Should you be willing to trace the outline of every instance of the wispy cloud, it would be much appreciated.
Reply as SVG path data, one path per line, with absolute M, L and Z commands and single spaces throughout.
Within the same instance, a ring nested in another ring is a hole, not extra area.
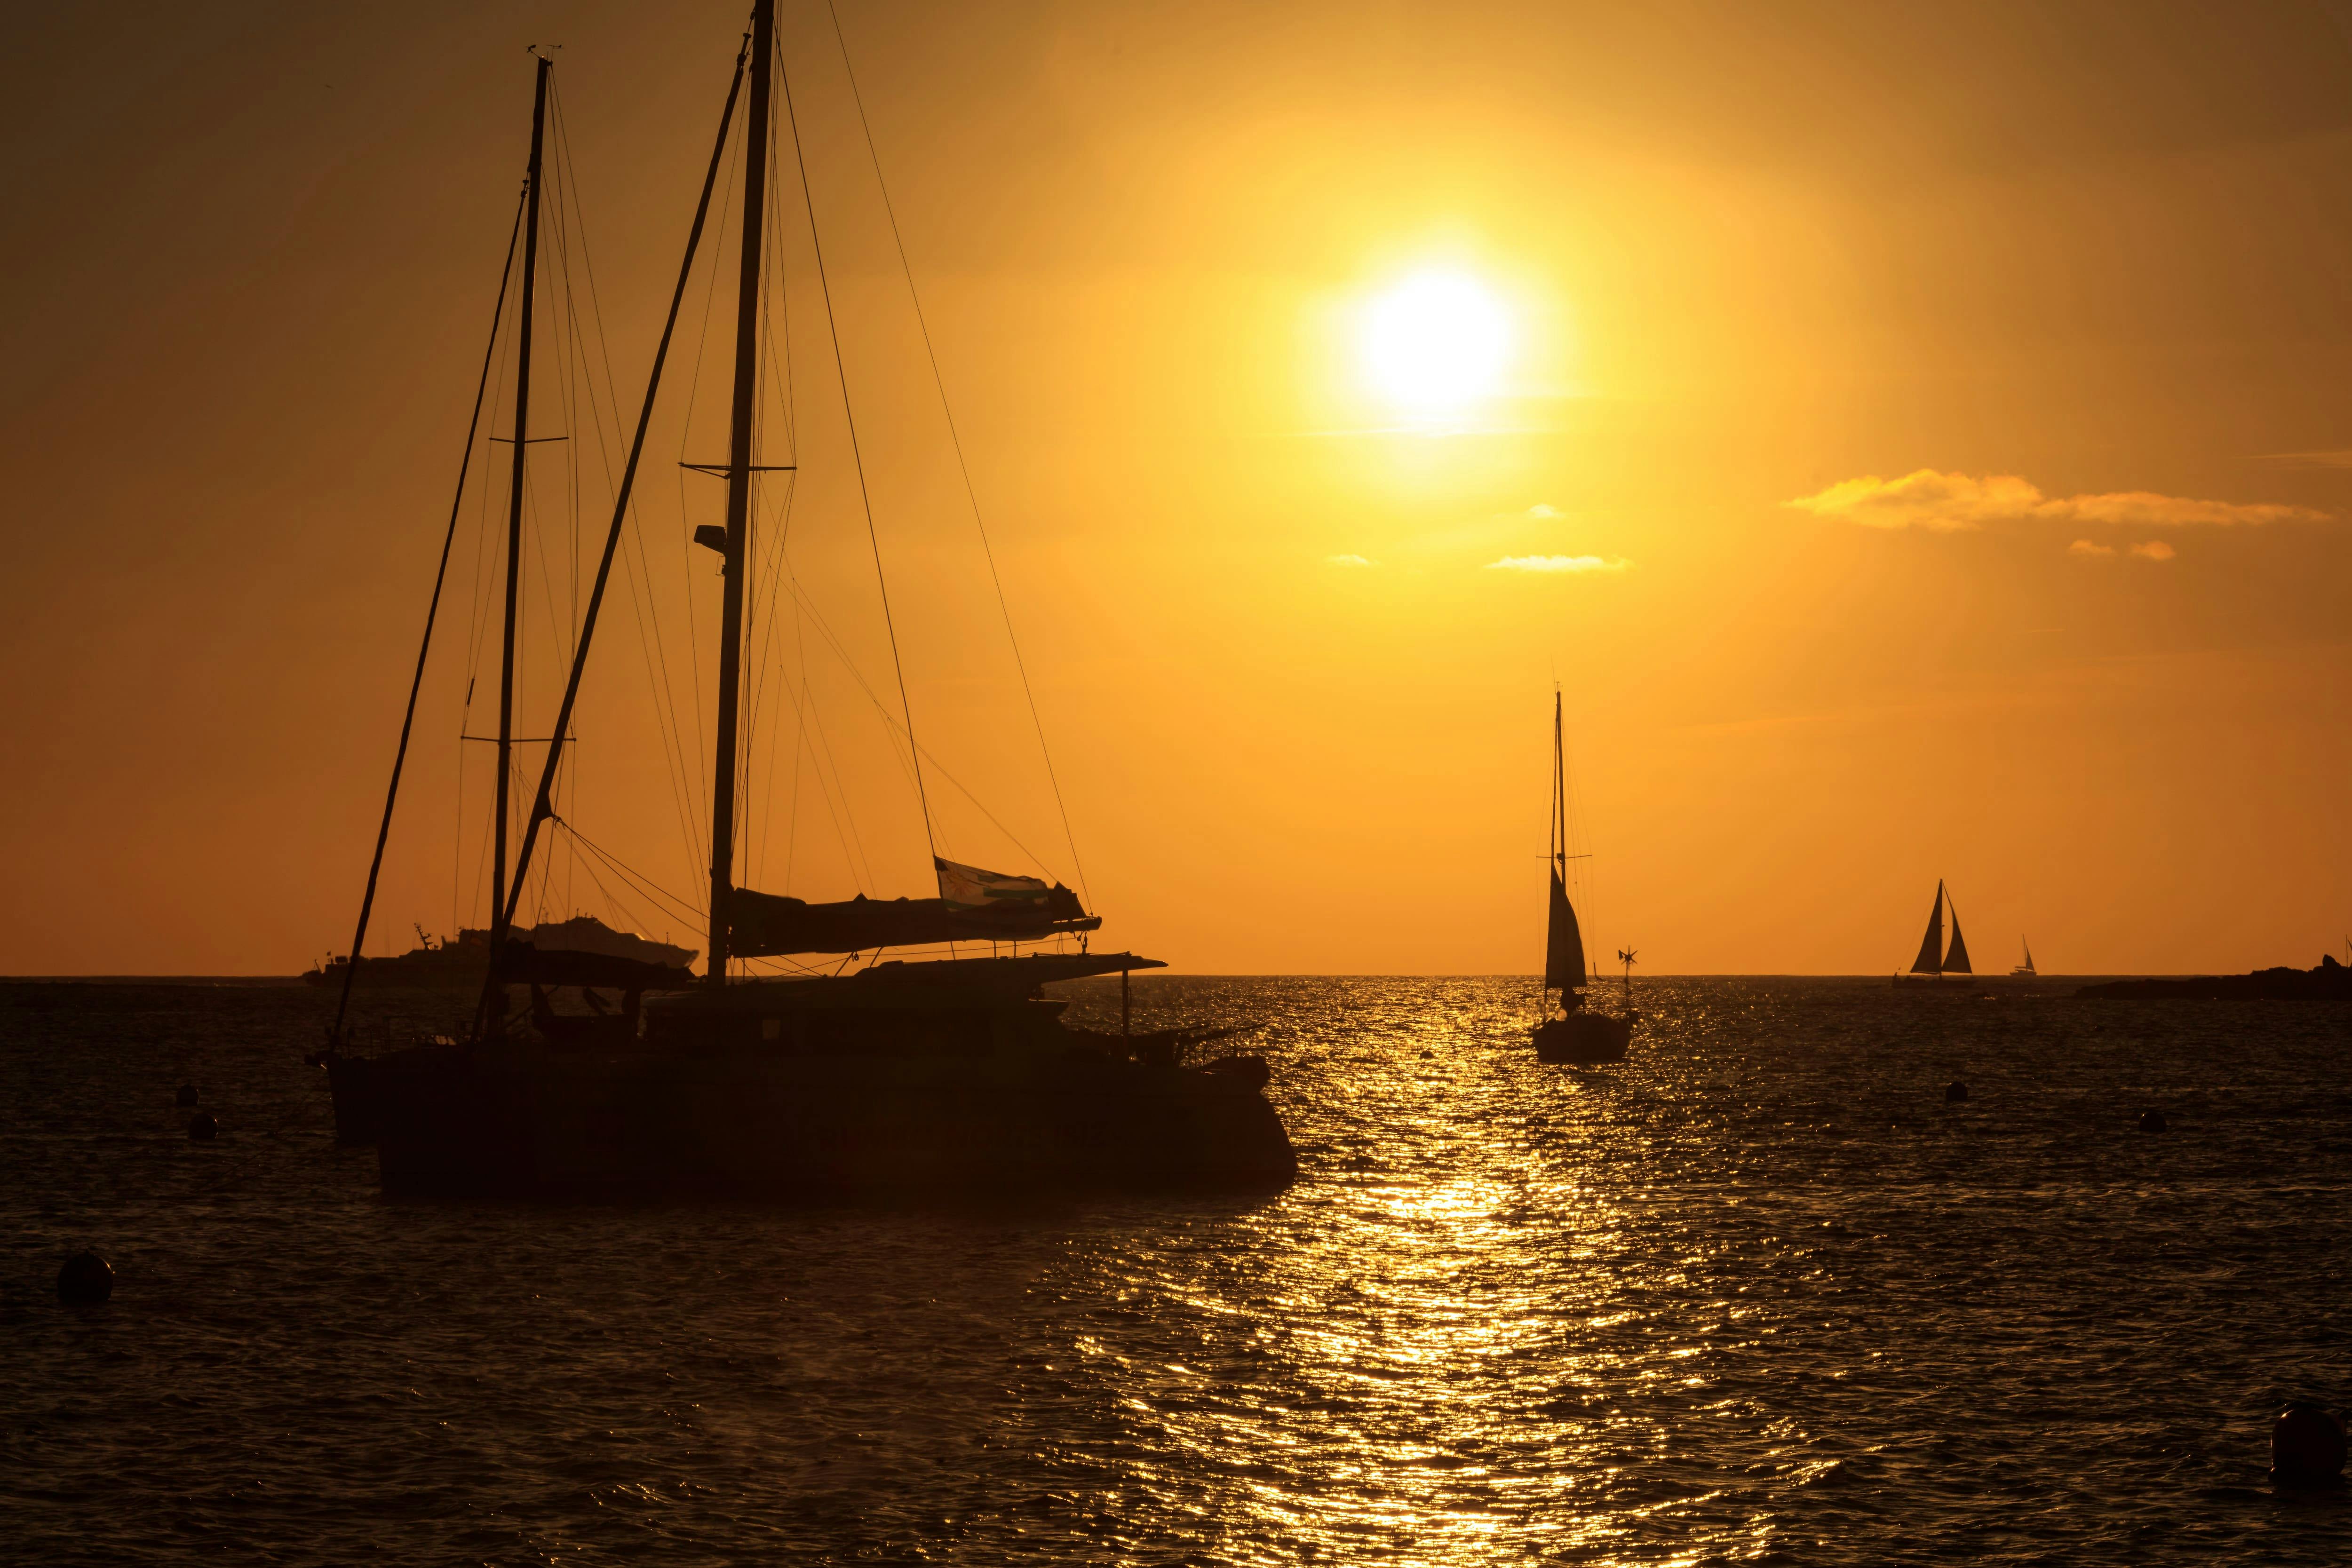
M 2327 469 L 2352 468 L 2352 449 L 2262 454 L 2257 460 L 2289 467 Z
M 2172 545 L 2160 540 L 2128 545 L 2128 554 L 2132 557 L 2157 562 L 2174 560 L 2178 553 Z M 2085 538 L 2077 538 L 2068 548 L 2068 553 L 2077 558 L 2104 560 L 2115 559 L 2119 551 L 2114 547 L 2096 543 Z
M 1527 510 L 1525 516 L 1532 519 L 1553 519 L 1562 516 L 1559 509 L 1547 503 L 1538 502 L 1529 507 Z
M 1485 570 L 1535 573 L 1622 572 L 1632 568 L 1633 563 L 1621 558 L 1603 558 L 1597 556 L 1532 555 L 1504 558 L 1489 563 Z
M 1996 475 L 1978 476 L 1923 469 L 1893 480 L 1868 476 L 1836 483 L 1814 495 L 1792 499 L 1783 505 L 1825 517 L 1890 529 L 1915 528 L 1940 531 L 1975 530 L 1990 522 L 2040 521 L 2130 527 L 2254 526 L 2276 522 L 2326 520 L 2329 514 L 2299 506 L 2237 503 L 2169 497 L 2145 490 L 2050 498 L 2022 476 Z
M 1352 568 L 1371 568 L 1378 563 L 1360 554 L 1337 554 L 1326 558 L 1327 563 L 1338 566 Z

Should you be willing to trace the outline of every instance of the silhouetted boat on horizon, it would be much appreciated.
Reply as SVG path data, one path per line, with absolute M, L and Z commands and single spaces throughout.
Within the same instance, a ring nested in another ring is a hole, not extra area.
M 1626 962 L 1626 1012 L 1616 1016 L 1588 1007 L 1583 994 L 1589 978 L 1580 924 L 1567 888 L 1568 834 L 1562 706 L 1556 690 L 1546 959 L 1541 1016 L 1532 1034 L 1537 1058 L 1550 1063 L 1599 1063 L 1622 1061 L 1628 1053 L 1635 1017 L 1631 1006 L 1630 950 L 1621 955 Z M 1560 1012 L 1554 1017 L 1552 993 L 1559 992 Z
M 2009 974 L 2013 977 L 2038 977 L 2038 973 L 2030 947 L 2030 943 L 2021 938 L 2023 956 L 2021 964 L 2012 967 Z
M 419 930 L 419 946 L 404 955 L 359 958 L 355 973 L 350 956 L 335 954 L 300 977 L 311 986 L 342 986 L 347 981 L 361 989 L 415 989 L 478 996 L 488 977 L 491 934 L 487 928 L 460 928 L 455 937 L 436 941 Z M 561 922 L 542 922 L 520 937 L 542 952 L 567 951 L 619 957 L 687 972 L 698 956 L 698 950 L 619 931 L 589 915 L 576 915 Z
M 551 745 L 509 876 L 506 816 L 532 283 L 550 62 L 539 59 L 525 218 L 499 747 L 499 780 L 487 977 L 465 1038 L 352 1065 L 341 1015 L 326 1057 L 365 1092 L 359 1116 L 375 1140 L 386 1194 L 442 1197 L 845 1196 L 892 1193 L 957 1198 L 1000 1192 L 1274 1188 L 1295 1177 L 1296 1157 L 1281 1121 L 1265 1098 L 1266 1062 L 1244 1054 L 1188 1066 L 1187 1049 L 1234 1030 L 1129 1031 L 1129 975 L 1165 965 L 1128 952 L 1091 954 L 1087 937 L 1103 923 L 1065 885 L 930 857 L 939 896 L 811 903 L 737 884 L 739 740 L 754 476 L 773 469 L 754 453 L 773 78 L 779 75 L 772 0 L 757 0 L 734 75 L 551 735 L 568 736 L 662 374 L 739 104 L 749 86 L 729 461 L 699 467 L 727 481 L 726 524 L 698 528 L 693 541 L 719 556 L 723 578 L 710 822 L 708 956 L 702 978 L 619 956 L 543 951 L 517 935 L 515 918 L 541 827 L 549 822 L 562 747 Z M 877 957 L 884 948 L 986 943 L 991 956 L 871 962 L 852 972 L 755 979 L 730 976 L 733 961 L 816 955 Z M 1113 974 L 1121 976 L 1120 1033 L 1071 1028 L 1045 985 Z M 562 1022 L 544 1004 L 556 984 L 620 995 L 611 1011 Z M 1018 954 L 1019 943 L 1075 941 L 1075 950 Z M 919 792 L 925 758 L 903 722 Z M 353 952 L 360 948 L 376 876 L 372 869 Z M 531 1006 L 515 1010 L 512 988 L 529 989 Z
M 1978 988 L 1957 915 L 1943 881 L 1939 880 L 1927 930 L 1909 972 L 1895 974 L 1894 983 L 1897 988 L 1915 989 L 1929 988 L 1950 992 L 1969 992 Z M 1951 909 L 1951 940 L 1948 949 L 1942 940 L 1943 919 L 1946 909 Z

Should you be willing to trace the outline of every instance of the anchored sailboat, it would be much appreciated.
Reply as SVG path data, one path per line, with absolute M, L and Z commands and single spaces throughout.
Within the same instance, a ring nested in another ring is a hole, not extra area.
M 754 566 L 754 476 L 795 466 L 758 462 L 756 399 L 776 377 L 761 361 L 772 133 L 792 122 L 771 0 L 757 0 L 733 78 L 551 736 L 568 736 L 666 363 L 740 101 L 746 99 L 734 373 L 728 462 L 690 466 L 726 479 L 725 523 L 696 528 L 693 539 L 719 556 L 723 587 L 711 786 L 707 967 L 701 979 L 608 959 L 593 979 L 515 937 L 524 886 L 545 826 L 566 827 L 553 809 L 560 747 L 551 747 L 509 875 L 501 816 L 488 979 L 468 1039 L 406 1053 L 369 1078 L 370 1109 L 387 1193 L 450 1196 L 838 1193 L 1276 1186 L 1297 1174 L 1287 1134 L 1261 1092 L 1269 1072 L 1261 1057 L 1235 1055 L 1188 1068 L 1181 1056 L 1210 1031 L 1126 1032 L 1126 976 L 1162 963 L 1129 953 L 1090 954 L 1083 938 L 1102 925 L 1066 886 L 930 856 L 939 896 L 814 903 L 743 888 L 739 878 L 747 581 Z M 764 979 L 730 973 L 733 963 L 784 955 L 877 955 L 884 946 L 1011 942 L 1075 937 L 1076 951 L 872 963 L 858 971 Z M 1122 1030 L 1115 1035 L 1067 1027 L 1044 985 L 1112 973 L 1122 977 Z M 622 1010 L 585 1021 L 552 1019 L 539 991 L 558 983 L 623 990 Z M 929 832 L 933 825 L 901 674 L 899 725 Z M 513 1010 L 514 987 L 529 987 L 533 1005 Z M 787 112 L 781 124 L 770 110 L 777 87 Z
M 1975 986 L 1969 958 L 1956 911 L 1944 883 L 1939 879 L 1929 921 L 1916 958 L 1907 974 L 1896 974 L 1894 983 L 1898 987 L 1932 983 L 1957 989 L 1972 989 Z M 1944 945 L 1942 934 L 1946 910 L 1951 911 L 1951 938 L 1948 947 Z
M 2010 973 L 2012 977 L 2034 977 L 2039 975 L 2030 947 L 2030 943 L 2021 938 L 2023 956 L 2021 963 L 2012 967 Z
M 1626 966 L 1628 1011 L 1619 1017 L 1585 1006 L 1588 972 L 1580 926 L 1567 888 L 1568 838 L 1566 803 L 1567 791 L 1561 698 L 1556 691 L 1547 942 L 1541 1018 L 1532 1035 L 1538 1060 L 1555 1062 L 1606 1062 L 1624 1060 L 1629 1047 L 1633 1019 L 1630 1007 L 1631 951 L 1620 953 Z M 1552 996 L 1558 992 L 1559 1013 L 1554 1017 Z

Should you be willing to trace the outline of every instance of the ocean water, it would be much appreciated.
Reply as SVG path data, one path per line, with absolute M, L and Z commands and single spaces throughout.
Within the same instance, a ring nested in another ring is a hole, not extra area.
M 920 1209 L 537 1207 L 383 1202 L 369 1152 L 335 1149 L 322 1075 L 306 1066 L 328 999 L 297 987 L 0 986 L 0 1531 L 22 1562 L 1250 1563 L 2169 1563 L 2352 1561 L 2352 1504 L 2275 1491 L 2266 1476 L 2268 1416 L 2288 1396 L 2351 1403 L 2352 1008 L 2078 1002 L 2063 982 L 1935 998 L 1896 995 L 1881 980 L 1637 980 L 1645 1023 L 1627 1064 L 1564 1070 L 1531 1059 L 1524 980 L 1160 978 L 1137 982 L 1138 1025 L 1255 1021 L 1306 1174 L 1268 1199 Z M 69 1310 L 52 1292 L 58 1262 L 88 1244 L 117 1268 L 110 1303 Z M 191 1144 L 172 1091 L 196 1082 L 223 1136 Z M 1116 1018 L 1116 987 L 1075 988 L 1095 1022 Z

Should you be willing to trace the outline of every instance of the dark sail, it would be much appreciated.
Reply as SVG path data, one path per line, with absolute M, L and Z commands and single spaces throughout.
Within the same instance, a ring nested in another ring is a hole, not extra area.
M 1955 908 L 1952 913 L 1952 940 L 1942 967 L 1943 972 L 1950 974 L 1971 974 L 1972 970 Z
M 1917 974 L 1938 974 L 1944 967 L 1940 960 L 1944 890 L 1940 881 L 1935 903 L 1922 944 L 1910 972 Z
M 850 953 L 884 947 L 973 941 L 1019 941 L 1100 928 L 1101 918 L 1087 915 L 1075 894 L 1056 883 L 1044 900 L 1030 904 L 978 909 L 954 907 L 941 898 L 875 900 L 861 896 L 848 901 L 817 904 L 738 888 L 730 894 L 728 950 L 738 958 L 806 953 Z
M 1581 989 L 1586 986 L 1586 964 L 1578 919 L 1558 870 L 1549 878 L 1549 907 L 1545 984 L 1548 988 Z

